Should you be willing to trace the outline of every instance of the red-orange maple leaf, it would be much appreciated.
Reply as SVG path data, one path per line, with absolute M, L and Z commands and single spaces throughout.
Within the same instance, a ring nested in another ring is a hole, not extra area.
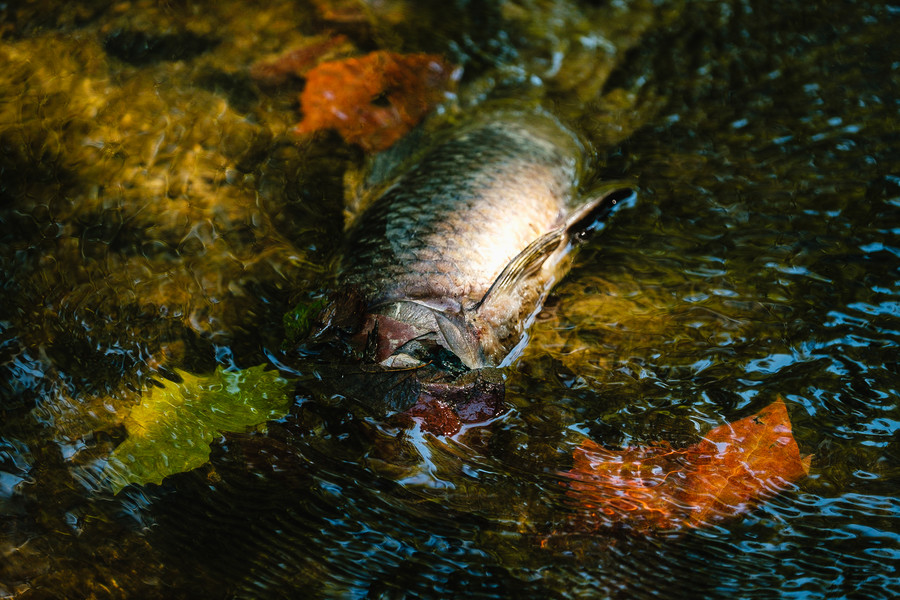
M 377 51 L 362 57 L 321 63 L 307 72 L 306 86 L 300 97 L 304 118 L 294 130 L 302 134 L 330 128 L 336 129 L 347 142 L 357 144 L 367 151 L 380 151 L 389 147 L 410 130 L 445 97 L 445 93 L 454 86 L 459 74 L 458 70 L 438 56 L 423 54 L 398 54 L 386 51 Z
M 250 67 L 250 75 L 260 86 L 276 86 L 286 83 L 292 76 L 301 77 L 318 64 L 330 58 L 335 58 L 335 54 L 346 54 L 352 52 L 353 47 L 345 35 L 337 35 L 310 42 L 303 46 L 285 52 L 273 59 L 260 60 Z
M 660 532 L 713 524 L 746 511 L 758 502 L 779 492 L 808 473 L 811 457 L 801 458 L 784 402 L 780 399 L 751 416 L 713 429 L 699 443 L 684 449 L 674 449 L 664 443 L 612 452 L 588 439 L 575 451 L 573 468 L 566 474 L 567 494 L 575 505 L 571 523 L 581 531 L 592 532 L 611 527 L 621 527 L 648 532 Z

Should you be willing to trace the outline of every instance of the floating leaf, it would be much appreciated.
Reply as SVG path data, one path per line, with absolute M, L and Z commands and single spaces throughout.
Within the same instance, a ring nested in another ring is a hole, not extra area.
M 713 524 L 747 511 L 755 504 L 781 491 L 789 484 L 808 474 L 810 457 L 801 458 L 784 402 L 780 398 L 756 414 L 736 422 L 715 428 L 699 443 L 684 449 L 673 449 L 665 443 L 613 452 L 587 439 L 575 452 L 573 468 L 567 474 L 568 495 L 575 504 L 573 523 L 579 530 L 591 532 L 611 527 L 623 527 L 641 531 L 668 531 Z
M 330 23 L 351 24 L 368 24 L 371 19 L 372 8 L 365 3 L 359 0 L 315 0 L 314 4 L 316 5 L 320 17 L 325 21 Z
M 356 143 L 367 151 L 380 151 L 389 147 L 410 130 L 445 97 L 445 93 L 455 85 L 459 71 L 438 56 L 425 54 L 398 54 L 386 51 L 377 51 L 362 57 L 321 63 L 307 72 L 306 86 L 300 97 L 304 118 L 296 128 L 296 132 L 303 134 L 331 128 L 336 129 L 348 143 Z
M 305 45 L 283 53 L 274 58 L 258 61 L 250 67 L 250 76 L 259 84 L 265 86 L 277 86 L 285 83 L 293 77 L 301 77 L 316 65 L 329 58 L 333 59 L 337 55 L 350 53 L 353 48 L 346 36 L 338 35 L 316 40 Z
M 400 415 L 401 420 L 404 416 L 419 420 L 422 430 L 437 435 L 454 435 L 462 429 L 463 425 L 484 423 L 506 412 L 508 408 L 504 402 L 505 392 L 505 385 L 501 375 L 496 369 L 481 369 L 467 372 L 453 380 L 440 377 L 430 381 L 426 379 L 419 381 L 419 393 L 415 404 Z
M 152 387 L 143 395 L 141 404 L 133 408 L 125 421 L 128 437 L 110 456 L 106 469 L 115 493 L 130 484 L 159 483 L 168 475 L 190 470 L 204 464 L 209 458 L 211 442 L 221 433 L 241 431 L 285 415 L 291 403 L 288 381 L 280 377 L 276 371 L 266 371 L 263 366 L 237 371 L 226 371 L 220 367 L 211 375 L 196 375 L 176 370 L 182 379 L 181 383 L 164 380 L 161 387 Z

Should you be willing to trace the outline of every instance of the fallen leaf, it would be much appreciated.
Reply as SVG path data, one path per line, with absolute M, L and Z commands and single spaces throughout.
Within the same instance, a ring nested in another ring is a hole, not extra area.
M 396 416 L 401 422 L 410 418 L 420 421 L 421 430 L 438 436 L 451 436 L 456 434 L 466 425 L 485 424 L 489 421 L 505 413 L 508 409 L 504 401 L 505 395 L 505 385 L 501 375 L 496 369 L 480 369 L 467 372 L 455 378 L 449 378 L 442 374 L 430 379 L 427 374 L 418 379 L 418 394 L 415 404 Z
M 458 70 L 438 56 L 425 54 L 398 54 L 386 51 L 377 51 L 361 57 L 321 63 L 306 73 L 307 83 L 300 97 L 304 117 L 294 130 L 301 135 L 329 128 L 336 129 L 348 143 L 356 143 L 368 152 L 382 151 L 392 145 L 422 120 L 426 114 L 445 98 L 445 94 L 454 87 L 459 75 Z
M 328 304 L 327 298 L 317 298 L 307 302 L 300 302 L 294 308 L 283 316 L 283 325 L 285 333 L 283 344 L 285 350 L 293 348 L 299 343 L 310 335 L 318 324 L 317 319 Z
M 265 86 L 276 86 L 285 83 L 292 77 L 302 77 L 317 64 L 327 59 L 333 59 L 337 55 L 352 52 L 353 46 L 344 35 L 337 35 L 332 37 L 317 40 L 301 47 L 292 49 L 274 58 L 255 62 L 250 69 L 250 76 L 259 84 Z
M 327 22 L 336 23 L 368 23 L 371 19 L 370 13 L 371 9 L 367 7 L 366 3 L 359 0 L 315 0 L 315 4 L 321 18 Z
M 383 23 L 387 25 L 395 25 L 408 21 L 416 7 L 407 0 L 314 0 L 313 3 L 316 7 L 320 18 L 331 26 L 357 32 L 364 31 L 378 23 Z
M 124 421 L 129 436 L 110 455 L 105 471 L 114 493 L 131 484 L 160 483 L 165 476 L 197 468 L 208 461 L 211 443 L 223 432 L 238 432 L 285 415 L 292 401 L 289 391 L 289 382 L 279 376 L 277 372 L 264 370 L 262 366 L 236 371 L 226 371 L 220 367 L 211 375 L 196 375 L 176 370 L 182 379 L 181 384 L 163 379 L 161 387 L 152 387 L 143 395 L 141 404 L 134 407 Z
M 447 403 L 441 400 L 428 397 L 429 398 L 419 398 L 414 405 L 405 411 L 402 415 L 420 420 L 423 431 L 439 436 L 446 435 L 451 436 L 459 432 L 462 426 L 462 422 L 459 416 Z
M 585 441 L 573 454 L 573 468 L 565 474 L 568 498 L 575 504 L 571 524 L 580 531 L 593 532 L 614 527 L 646 532 L 659 532 L 711 525 L 743 513 L 808 474 L 811 457 L 801 458 L 784 401 L 779 399 L 754 415 L 713 429 L 699 443 L 684 449 L 674 449 L 664 443 L 615 451 L 609 450 L 590 440 Z

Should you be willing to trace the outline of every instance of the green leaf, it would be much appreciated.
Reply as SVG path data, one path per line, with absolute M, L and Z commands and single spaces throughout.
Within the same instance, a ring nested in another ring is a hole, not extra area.
M 309 335 L 311 331 L 316 318 L 322 310 L 328 303 L 327 298 L 320 298 L 305 302 L 301 302 L 296 305 L 294 309 L 284 315 L 283 322 L 285 334 L 284 347 L 289 348 L 297 343 Z
M 222 433 L 243 431 L 286 415 L 292 401 L 289 382 L 279 376 L 276 371 L 265 371 L 263 365 L 244 370 L 227 371 L 219 367 L 212 375 L 196 375 L 177 370 L 183 382 L 162 381 L 162 387 L 152 387 L 143 394 L 141 404 L 133 408 L 124 422 L 129 436 L 109 457 L 106 472 L 115 494 L 129 484 L 160 483 L 165 476 L 194 469 L 208 461 L 211 443 Z

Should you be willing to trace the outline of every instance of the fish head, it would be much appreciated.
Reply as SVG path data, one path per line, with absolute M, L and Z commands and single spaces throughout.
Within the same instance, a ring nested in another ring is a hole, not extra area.
M 356 396 L 368 407 L 379 407 L 391 421 L 397 421 L 408 426 L 418 423 L 423 431 L 437 435 L 454 435 L 467 426 L 484 424 L 507 411 L 503 375 L 500 370 L 489 365 L 479 331 L 459 312 L 441 310 L 436 307 L 405 300 L 367 312 L 360 330 L 350 338 L 350 345 L 356 357 L 363 359 L 357 390 L 352 393 L 347 376 L 342 379 L 343 392 Z
M 443 301 L 411 300 L 407 299 L 368 306 L 357 290 L 345 289 L 331 295 L 330 301 L 316 316 L 310 332 L 304 341 L 305 351 L 327 357 L 332 368 L 321 372 L 322 380 L 340 382 L 340 395 L 389 421 L 400 421 L 409 426 L 418 421 L 422 430 L 437 435 L 453 435 L 468 426 L 482 424 L 506 412 L 503 372 L 491 366 L 481 349 L 479 334 L 465 318 L 460 306 Z
M 457 373 L 469 369 L 476 369 L 492 365 L 485 353 L 482 337 L 491 332 L 483 330 L 470 320 L 458 304 L 444 300 L 430 301 L 426 299 L 405 299 L 377 305 L 366 312 L 361 328 L 351 337 L 351 345 L 357 356 L 370 363 L 375 363 L 387 368 L 406 369 L 434 364 L 445 371 Z

